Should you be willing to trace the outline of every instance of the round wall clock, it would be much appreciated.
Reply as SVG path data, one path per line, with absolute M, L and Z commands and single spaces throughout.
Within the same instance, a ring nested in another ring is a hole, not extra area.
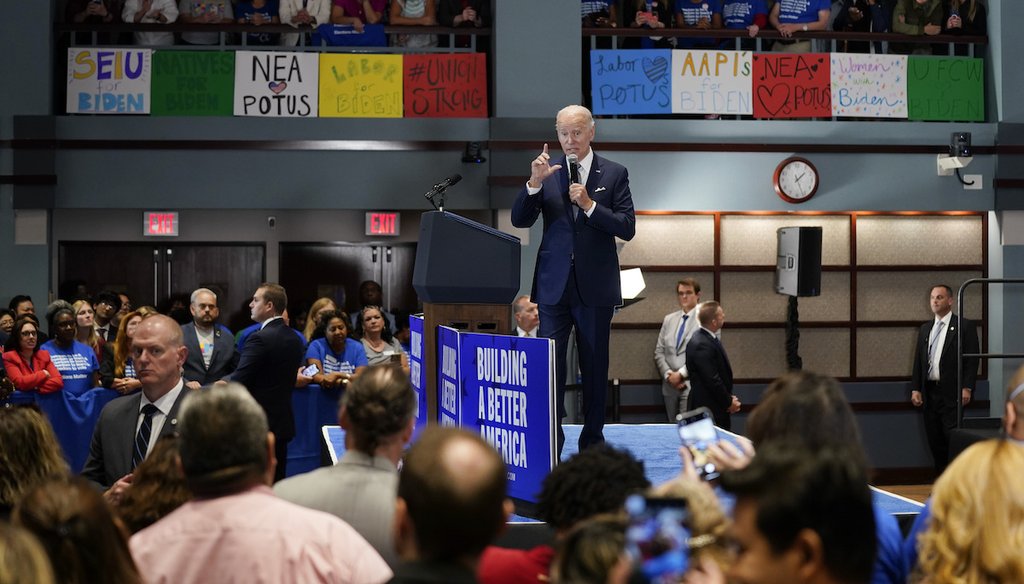
M 781 162 L 775 170 L 773 178 L 773 185 L 776 192 L 784 201 L 795 204 L 805 202 L 813 197 L 819 187 L 819 177 L 817 169 L 809 160 L 801 157 L 789 157 Z

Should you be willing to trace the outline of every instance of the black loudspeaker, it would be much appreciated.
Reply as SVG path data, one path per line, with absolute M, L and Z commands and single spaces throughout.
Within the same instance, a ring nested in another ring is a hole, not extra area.
M 777 264 L 775 280 L 775 289 L 777 293 L 800 297 L 819 296 L 821 292 L 821 265 L 822 227 L 786 227 L 777 229 Z

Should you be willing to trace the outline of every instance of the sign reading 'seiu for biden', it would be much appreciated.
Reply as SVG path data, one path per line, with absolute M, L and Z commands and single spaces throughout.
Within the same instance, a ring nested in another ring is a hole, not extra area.
M 70 48 L 68 52 L 67 113 L 119 114 L 150 114 L 150 89 L 152 66 L 152 51 L 148 49 L 110 49 L 98 48 Z

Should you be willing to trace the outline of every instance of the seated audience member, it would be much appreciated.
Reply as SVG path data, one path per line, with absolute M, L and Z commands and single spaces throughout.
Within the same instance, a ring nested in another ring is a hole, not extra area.
M 234 22 L 234 14 L 230 0 L 178 0 L 179 21 L 186 24 L 230 24 Z M 214 32 L 189 31 L 181 33 L 181 38 L 184 44 L 195 45 L 215 45 L 220 43 L 220 33 Z
M 337 310 L 324 316 L 313 335 L 314 339 L 310 344 L 306 353 L 306 365 L 316 365 L 318 372 L 312 375 L 312 382 L 326 388 L 336 388 L 343 387 L 352 379 L 361 373 L 368 365 L 367 357 L 362 342 L 348 338 L 348 317 L 344 312 Z
M 857 461 L 866 469 L 867 464 L 856 419 L 838 383 L 833 378 L 805 371 L 788 373 L 773 381 L 764 392 L 761 401 L 748 418 L 746 432 L 757 451 L 769 443 L 781 443 L 795 445 L 809 453 L 825 447 L 844 450 L 850 460 Z M 873 506 L 878 548 L 871 580 L 872 584 L 894 584 L 903 582 L 906 577 L 904 564 L 901 558 L 901 532 L 893 516 L 882 509 Z M 730 444 L 720 443 L 709 448 L 709 452 L 720 468 L 737 468 L 749 463 L 749 453 L 742 453 Z
M 561 542 L 551 564 L 550 579 L 544 578 L 555 584 L 567 584 L 590 583 L 626 584 L 632 571 L 632 567 L 626 552 L 626 531 L 629 526 L 624 516 L 620 514 L 614 515 L 601 515 L 585 520 L 568 532 Z
M 641 492 L 651 486 L 644 473 L 644 465 L 627 451 L 602 444 L 586 449 L 557 466 L 545 477 L 538 499 L 538 512 L 542 520 L 554 530 L 556 541 L 561 540 L 576 526 L 587 519 L 604 514 L 621 512 L 628 495 Z M 495 584 L 509 582 L 537 582 L 547 578 L 554 552 L 550 545 L 539 545 L 527 551 L 488 546 L 482 555 L 477 575 L 481 584 Z
M 38 329 L 29 316 L 23 316 L 17 320 L 5 345 L 2 359 L 9 379 L 18 391 L 27 392 L 51 393 L 63 389 L 63 379 L 51 360 L 48 352 L 40 348 L 38 341 Z
M 727 570 L 728 581 L 740 584 L 765 584 L 775 582 L 791 584 L 837 584 L 869 582 L 875 546 L 872 498 L 863 464 L 847 452 L 830 448 L 808 451 L 796 445 L 776 442 L 762 449 L 748 466 L 740 470 L 724 472 L 721 477 L 722 488 L 736 497 L 732 534 L 739 554 Z M 715 562 L 701 561 L 700 569 L 703 582 L 726 582 L 726 577 Z
M 120 311 L 121 303 L 120 296 L 115 292 L 107 290 L 97 295 L 93 302 L 94 314 L 94 321 L 97 333 L 104 341 L 111 341 L 115 340 L 118 330 L 115 320 Z
M 404 26 L 438 26 L 435 0 L 391 0 L 389 24 Z M 436 47 L 438 45 L 437 36 L 432 34 L 418 34 L 400 33 L 392 36 L 392 44 L 399 47 L 414 48 Z
M 95 353 L 97 360 L 102 360 L 103 353 L 102 348 L 106 341 L 96 333 L 94 317 L 94 310 L 90 302 L 86 300 L 78 300 L 73 305 L 73 309 L 76 319 L 76 340 L 91 348 Z
M 682 29 L 712 30 L 722 28 L 721 0 L 676 0 L 675 11 L 675 26 Z M 706 48 L 716 46 L 718 42 L 716 39 L 696 39 L 687 37 L 677 39 L 677 46 L 681 48 Z
M 978 0 L 949 0 L 944 6 L 943 34 L 953 35 L 982 36 L 987 36 L 987 18 L 985 5 Z M 966 45 L 957 44 L 955 48 L 955 54 L 964 56 L 968 54 Z
M 1024 446 L 1005 440 L 988 440 L 973 445 L 956 457 L 935 483 L 932 495 L 928 525 L 918 539 L 919 561 L 913 580 L 932 584 L 1024 582 L 1024 556 L 1021 552 L 1021 544 L 1024 540 L 1024 494 L 1019 483 L 1024 474 Z
M 313 340 L 313 334 L 323 317 L 339 309 L 333 299 L 325 297 L 319 297 L 311 306 L 308 312 L 306 322 L 302 329 L 305 340 L 307 344 Z
M 532 302 L 528 294 L 517 297 L 513 304 L 513 316 L 516 326 L 515 334 L 519 337 L 536 337 L 539 324 L 538 304 Z
M 85 481 L 77 478 L 71 478 L 45 483 L 28 492 L 15 509 L 13 516 L 14 523 L 29 530 L 39 539 L 50 558 L 58 582 L 117 584 L 141 584 L 143 580 L 129 553 L 125 531 L 100 494 Z
M 36 407 L 0 407 L 0 523 L 8 518 L 13 508 L 29 490 L 52 479 L 67 478 L 69 470 L 56 436 L 49 422 Z
M 768 8 L 765 0 L 724 0 L 722 8 L 722 22 L 725 29 L 733 30 L 746 29 L 749 37 L 753 38 L 768 25 Z M 735 48 L 735 40 L 725 38 L 721 44 L 723 48 Z M 753 42 L 744 40 L 741 44 L 742 49 L 753 50 L 755 46 Z
M 56 580 L 50 560 L 37 538 L 27 530 L 10 524 L 4 521 L 0 521 L 0 572 L 3 576 L 5 583 L 16 584 L 20 583 L 33 584 L 55 584 Z
M 783 52 L 810 52 L 812 48 L 810 39 L 792 38 L 795 33 L 814 31 L 824 31 L 828 29 L 831 12 L 831 5 L 830 0 L 809 0 L 805 2 L 775 2 L 770 11 L 768 21 L 785 39 L 776 40 L 772 50 Z
M 76 340 L 77 328 L 76 318 L 71 308 L 60 308 L 52 315 L 50 327 L 54 337 L 40 347 L 48 353 L 52 362 L 61 375 L 64 390 L 74 395 L 80 395 L 99 385 L 99 364 L 93 349 Z
M 238 23 L 259 26 L 280 23 L 277 0 L 240 0 L 235 7 L 235 17 Z M 259 46 L 275 45 L 279 42 L 277 34 L 257 32 L 245 33 L 245 44 Z
M 391 566 L 397 565 L 391 528 L 393 521 L 398 478 L 397 466 L 412 435 L 417 405 L 416 397 L 408 378 L 395 368 L 373 368 L 351 383 L 342 396 L 338 422 L 345 431 L 345 452 L 336 465 L 286 479 L 273 485 L 275 494 L 281 498 L 306 507 L 330 513 L 346 521 L 370 543 Z
M 364 329 L 361 341 L 367 358 L 368 365 L 373 366 L 393 363 L 398 364 L 407 375 L 409 374 L 409 364 L 408 357 L 397 340 L 392 337 L 390 331 L 386 329 L 384 317 L 379 307 L 369 306 L 362 309 L 361 313 Z
M 401 561 L 392 583 L 399 584 L 417 582 L 476 582 L 475 574 L 481 553 L 501 532 L 513 508 L 512 501 L 506 498 L 506 466 L 498 453 L 478 435 L 461 429 L 432 426 L 424 431 L 407 453 L 399 478 L 395 525 L 395 547 Z
M 124 496 L 115 509 L 129 531 L 133 534 L 151 525 L 185 503 L 193 497 L 187 485 L 179 463 L 179 440 L 177 436 L 167 435 L 158 440 L 150 453 L 135 470 L 130 488 L 126 489 Z
M 673 26 L 673 11 L 672 0 L 635 0 L 631 3 L 634 10 L 634 17 L 629 26 L 633 28 L 643 28 L 653 30 L 662 29 Z M 633 37 L 626 37 L 624 48 L 660 48 L 669 49 L 674 48 L 674 39 L 663 37 L 642 37 L 638 39 Z M 626 13 L 630 13 L 627 8 Z
M 363 32 L 365 24 L 382 24 L 386 8 L 386 0 L 334 0 L 329 21 L 334 24 L 351 25 L 357 32 Z
M 356 319 L 354 323 L 354 336 L 359 339 L 362 335 L 362 308 L 373 306 L 379 307 L 385 319 L 387 329 L 393 334 L 395 330 L 395 321 L 394 317 L 390 312 L 383 308 L 383 291 L 380 285 L 376 281 L 368 280 L 361 283 L 359 291 L 359 304 L 360 310 L 356 314 Z
M 298 28 L 306 27 L 307 31 L 329 21 L 331 8 L 331 0 L 281 0 L 279 8 L 279 18 L 282 23 Z M 308 32 L 301 33 L 290 33 L 281 35 L 281 46 L 294 46 L 299 44 L 300 36 Z M 307 39 L 306 45 L 310 44 Z
M 100 382 L 103 387 L 117 391 L 123 395 L 133 392 L 141 388 L 131 355 L 131 344 L 137 328 L 144 318 L 158 313 L 152 307 L 144 306 L 129 314 L 121 322 L 116 335 L 116 340 L 106 343 L 103 348 L 103 358 L 100 365 Z
M 943 15 L 942 0 L 897 0 L 893 13 L 892 32 L 914 36 L 933 36 L 942 33 Z M 890 47 L 892 52 L 903 54 L 932 54 L 932 46 L 928 44 L 916 44 L 892 43 Z
M 176 0 L 126 0 L 122 13 L 124 23 L 167 24 L 175 22 L 179 15 Z M 143 46 L 162 46 L 175 44 L 173 33 L 167 32 L 134 32 L 135 44 Z
M 384 560 L 351 526 L 336 517 L 299 506 L 276 497 L 270 487 L 276 467 L 274 439 L 262 407 L 241 384 L 229 383 L 215 389 L 188 393 L 179 414 L 180 458 L 185 479 L 195 498 L 131 538 L 130 547 L 137 564 L 145 567 L 147 581 L 185 584 L 203 582 L 344 582 L 373 584 L 386 581 L 392 574 Z

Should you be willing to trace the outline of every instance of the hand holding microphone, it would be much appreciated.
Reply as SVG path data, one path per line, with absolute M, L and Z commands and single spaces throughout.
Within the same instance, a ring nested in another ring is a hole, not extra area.
M 590 209 L 593 204 L 585 187 L 581 182 L 578 158 L 576 154 L 568 154 L 567 161 L 569 176 L 569 193 L 570 201 L 582 210 L 586 211 Z

